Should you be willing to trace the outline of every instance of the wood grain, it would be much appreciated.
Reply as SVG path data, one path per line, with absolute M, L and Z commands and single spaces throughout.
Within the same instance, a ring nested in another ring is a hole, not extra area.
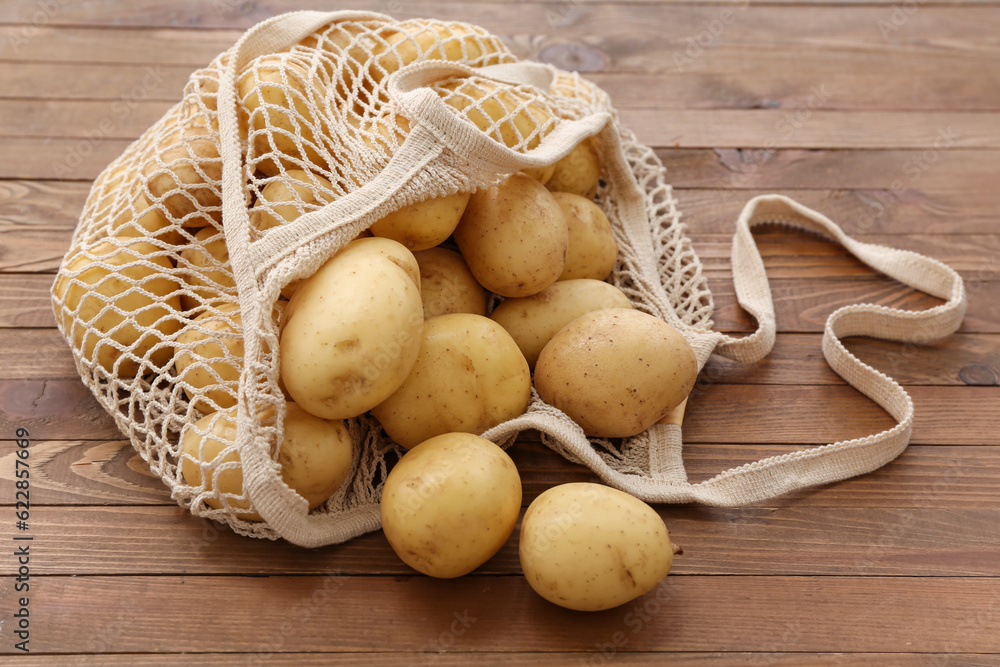
M 758 504 L 763 507 L 851 507 L 972 509 L 1000 504 L 1000 447 L 911 445 L 898 459 L 871 473 L 844 481 L 792 493 Z M 32 481 L 32 503 L 39 505 L 174 505 L 159 479 L 154 477 L 127 441 L 42 441 L 33 443 L 32 464 L 37 473 Z M 572 464 L 537 441 L 537 434 L 529 433 L 509 451 L 521 475 L 525 504 L 549 487 L 562 483 L 599 480 L 583 466 Z M 684 445 L 685 464 L 690 480 L 697 483 L 727 470 L 759 459 L 790 453 L 799 445 L 759 444 L 733 445 L 689 442 Z M 0 441 L 0 499 L 13 498 L 13 441 Z
M 832 508 L 798 507 L 735 509 L 661 506 L 657 509 L 670 531 L 671 540 L 685 551 L 675 559 L 672 574 L 751 575 L 898 576 L 957 577 L 1000 576 L 1000 509 L 880 508 Z M 242 538 L 220 524 L 195 517 L 180 507 L 38 507 L 32 512 L 31 533 L 36 543 L 59 546 L 31 571 L 43 575 L 210 574 L 318 574 L 335 571 L 343 575 L 406 575 L 414 572 L 394 554 L 381 530 L 343 544 L 308 551 L 285 542 Z M 495 556 L 477 569 L 476 574 L 519 574 L 517 526 L 513 535 Z M 9 542 L 18 533 L 12 525 L 2 525 L 0 536 Z M 17 563 L 2 562 L 0 575 L 17 575 Z M 109 560 L 108 552 L 119 556 Z
M 340 651 L 428 651 L 442 639 L 454 651 L 509 651 L 511 637 L 516 637 L 519 651 L 592 651 L 618 637 L 621 651 L 943 652 L 1000 653 L 1000 582 L 996 578 L 752 576 L 726 577 L 672 576 L 646 596 L 617 609 L 587 614 L 557 608 L 533 593 L 521 577 L 470 576 L 445 582 L 424 577 L 343 576 L 334 571 L 320 576 L 235 577 L 231 576 L 135 576 L 45 577 L 32 586 L 33 653 L 88 651 L 112 652 L 214 651 L 243 653 L 328 650 L 333 645 Z M 13 580 L 0 582 L 0 605 L 12 609 Z M 403 613 L 373 616 L 372 610 L 407 610 Z M 234 612 L 253 608 L 253 615 Z

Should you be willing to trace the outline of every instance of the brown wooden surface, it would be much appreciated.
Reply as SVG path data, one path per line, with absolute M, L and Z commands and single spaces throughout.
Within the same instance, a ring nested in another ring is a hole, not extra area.
M 381 532 L 315 551 L 241 537 L 179 508 L 82 385 L 67 346 L 54 326 L 48 292 L 94 176 L 177 98 L 187 76 L 260 20 L 285 10 L 330 8 L 317 0 L 70 2 L 13 0 L 0 6 L 0 429 L 0 587 L 0 653 L 16 653 L 11 616 L 18 604 L 14 509 L 15 428 L 31 431 L 31 655 L 18 655 L 16 664 L 533 665 L 995 665 L 1000 660 L 1000 128 L 1000 4 L 997 0 L 704 3 L 679 0 L 523 2 L 357 0 L 351 7 L 406 16 L 438 16 L 470 21 L 505 36 L 516 53 L 584 72 L 612 95 L 624 121 L 661 156 L 713 293 L 716 329 L 747 333 L 755 324 L 736 304 L 729 263 L 731 225 L 746 200 L 760 193 L 785 193 L 833 218 L 860 239 L 926 253 L 950 264 L 965 278 L 970 308 L 958 334 L 920 346 L 864 339 L 846 341 L 861 359 L 904 384 L 917 406 L 912 444 L 897 460 L 870 474 L 741 508 L 657 506 L 683 553 L 657 590 L 618 609 L 589 615 L 556 608 L 534 595 L 520 574 L 515 538 L 476 573 L 452 582 L 417 576 L 395 557 Z M 693 482 L 753 460 L 881 431 L 893 421 L 826 367 L 820 348 L 824 320 L 836 307 L 863 301 L 923 310 L 941 302 L 873 273 L 839 247 L 809 235 L 769 227 L 756 234 L 774 290 L 779 336 L 771 357 L 749 367 L 712 358 L 687 409 L 685 461 Z M 510 450 L 523 479 L 525 504 L 553 484 L 597 479 L 527 435 Z M 733 17 L 717 35 L 704 34 L 728 10 Z

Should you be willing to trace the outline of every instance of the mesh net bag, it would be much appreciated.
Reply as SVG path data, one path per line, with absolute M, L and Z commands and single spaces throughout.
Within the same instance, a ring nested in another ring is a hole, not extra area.
M 225 522 L 238 533 L 314 546 L 339 542 L 378 528 L 380 485 L 399 450 L 367 413 L 346 422 L 354 446 L 350 477 L 330 499 L 314 509 L 280 479 L 280 458 L 286 407 L 279 374 L 279 323 L 286 293 L 377 220 L 394 210 L 426 199 L 491 186 L 515 171 L 552 164 L 588 138 L 600 155 L 603 172 L 596 199 L 611 220 L 620 257 L 611 279 L 640 310 L 668 321 L 686 336 L 702 368 L 712 351 L 749 362 L 766 355 L 774 341 L 773 304 L 749 228 L 760 222 L 787 222 L 836 239 L 876 269 L 946 300 L 942 307 L 917 313 L 858 305 L 833 313 L 824 338 L 824 351 L 835 370 L 890 411 L 899 424 L 884 433 L 747 464 L 699 484 L 688 483 L 682 462 L 680 420 L 669 419 L 625 441 L 589 439 L 572 420 L 534 395 L 526 413 L 482 434 L 505 446 L 523 429 L 537 429 L 552 449 L 593 469 L 604 481 L 649 501 L 737 505 L 871 470 L 896 456 L 908 442 L 913 406 L 900 386 L 850 355 L 838 339 L 849 334 L 924 340 L 956 329 L 965 310 L 962 282 L 952 270 L 926 257 L 851 241 L 828 219 L 780 196 L 751 201 L 738 222 L 732 257 L 739 300 L 761 325 L 756 333 L 735 340 L 712 330 L 713 302 L 658 158 L 621 125 L 607 95 L 577 75 L 515 58 L 498 38 L 473 25 L 429 20 L 396 21 L 379 14 L 296 12 L 261 22 L 206 67 L 191 74 L 182 99 L 97 177 L 52 291 L 57 323 L 73 349 L 80 376 L 180 504 L 196 514 Z

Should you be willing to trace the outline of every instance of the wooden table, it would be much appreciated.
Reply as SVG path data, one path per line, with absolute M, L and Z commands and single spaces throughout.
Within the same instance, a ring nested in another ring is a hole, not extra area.
M 783 192 L 831 216 L 859 238 L 923 252 L 950 263 L 968 282 L 969 311 L 958 334 L 921 347 L 853 338 L 849 348 L 908 387 L 918 410 L 911 445 L 899 459 L 873 474 L 739 509 L 657 507 L 683 551 L 669 577 L 652 593 L 620 608 L 590 615 L 556 608 L 532 593 L 519 571 L 515 540 L 471 576 L 444 582 L 416 575 L 396 559 L 380 532 L 317 551 L 243 537 L 179 509 L 87 393 L 54 324 L 47 294 L 93 177 L 178 97 L 187 75 L 236 40 L 241 30 L 277 12 L 300 8 L 330 9 L 330 2 L 218 0 L 214 2 L 11 0 L 0 7 L 0 479 L 3 517 L 0 521 L 0 652 L 16 653 L 19 598 L 29 600 L 30 653 L 12 664 L 176 664 L 491 665 L 713 664 L 991 665 L 1000 663 L 1000 392 L 996 387 L 1000 358 L 1000 9 L 996 0 L 947 2 L 875 0 L 842 6 L 798 0 L 757 3 L 593 2 L 356 1 L 354 7 L 408 16 L 466 19 L 504 36 L 518 53 L 581 70 L 606 89 L 641 140 L 658 148 L 716 298 L 718 330 L 744 332 L 754 325 L 735 303 L 728 260 L 732 221 L 755 193 Z M 694 480 L 764 456 L 873 433 L 893 425 L 891 418 L 828 370 L 818 347 L 824 319 L 838 305 L 866 301 L 921 310 L 940 302 L 871 272 L 839 247 L 811 236 L 771 229 L 757 234 L 776 296 L 779 337 L 770 359 L 745 367 L 714 359 L 685 420 L 686 460 Z M 552 484 L 594 477 L 527 438 L 511 450 L 524 480 L 526 502 Z M 16 428 L 30 432 L 31 503 L 29 531 L 14 528 Z M 18 592 L 16 546 L 30 544 L 30 591 Z

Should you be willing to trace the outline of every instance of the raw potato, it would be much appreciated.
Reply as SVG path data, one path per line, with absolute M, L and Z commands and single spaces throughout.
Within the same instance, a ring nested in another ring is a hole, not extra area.
M 74 347 L 84 359 L 92 360 L 119 378 L 135 377 L 141 365 L 133 356 L 143 360 L 148 370 L 163 367 L 170 362 L 173 352 L 172 346 L 163 344 L 180 328 L 179 312 L 181 307 L 178 281 L 166 276 L 174 269 L 170 261 L 154 244 L 136 240 L 122 247 L 110 242 L 104 242 L 89 250 L 94 260 L 82 253 L 69 261 L 54 284 L 53 293 L 62 301 L 64 308 L 57 308 L 56 315 L 66 332 L 72 334 Z M 118 346 L 131 348 L 131 356 L 124 356 Z M 107 263 L 111 268 L 100 267 L 96 262 Z M 74 280 L 67 274 L 81 272 Z M 149 262 L 153 267 L 144 266 L 138 262 Z M 85 334 L 85 326 L 95 330 Z M 70 311 L 76 311 L 76 324 Z
M 645 431 L 686 398 L 695 383 L 698 367 L 694 352 L 681 334 L 666 322 L 640 311 L 625 309 L 604 309 L 585 314 L 569 323 L 555 335 L 543 349 L 536 363 L 534 379 L 537 392 L 543 400 L 566 413 L 591 437 L 629 437 Z
M 532 370 L 543 348 L 556 333 L 579 316 L 592 311 L 608 308 L 631 308 L 628 297 L 616 287 L 602 281 L 590 279 L 557 281 L 537 294 L 527 297 L 506 299 L 493 310 L 489 317 L 503 326 L 514 339 Z
M 451 578 L 467 574 L 485 562 L 501 548 L 512 532 L 519 513 L 522 497 L 520 479 L 514 463 L 500 447 L 478 436 L 464 433 L 446 433 L 423 442 L 407 452 L 393 468 L 386 479 L 381 501 L 382 527 L 392 548 L 405 563 L 422 573 L 438 578 Z
M 521 169 L 521 173 L 522 173 L 533 178 L 543 185 L 547 184 L 554 174 L 555 168 L 555 163 L 542 167 Z
M 560 205 L 566 218 L 569 232 L 569 245 L 567 261 L 559 280 L 586 278 L 604 280 L 612 273 L 618 256 L 618 249 L 613 234 L 610 222 L 601 208 L 591 200 L 572 193 L 556 192 L 552 195 Z
M 454 233 L 454 237 L 471 271 L 482 286 L 502 296 L 521 297 L 537 293 L 557 280 L 564 268 L 568 251 L 569 235 L 566 220 L 561 208 L 550 192 L 533 178 L 517 173 L 495 187 L 478 191 L 472 195 L 462 219 Z
M 143 194 L 137 193 L 132 202 L 120 210 L 110 222 L 110 235 L 120 239 L 129 238 L 147 239 L 152 238 L 160 241 L 167 245 L 177 246 L 182 244 L 184 239 L 183 235 L 178 227 L 173 225 L 164 215 L 160 208 L 152 206 Z
M 182 226 L 192 228 L 204 227 L 213 220 L 221 224 L 221 193 L 222 161 L 219 153 L 217 125 L 209 126 L 202 116 L 181 117 L 175 126 L 154 147 L 154 157 L 147 161 L 143 171 L 149 193 L 155 201 L 159 201 Z
M 509 53 L 503 42 L 480 27 L 462 23 L 422 19 L 412 19 L 388 26 L 380 31 L 379 40 L 372 46 L 376 56 L 370 69 L 371 78 L 378 84 L 390 74 L 418 60 L 435 60 L 460 61 L 473 67 L 500 62 L 500 55 Z
M 310 76 L 305 66 L 289 53 L 261 55 L 247 67 L 236 82 L 240 125 L 253 147 L 252 166 L 269 176 L 277 175 L 283 169 L 303 169 L 306 163 L 324 168 L 328 163 L 320 152 L 321 145 L 315 130 L 324 131 L 310 109 L 310 100 L 324 100 L 325 90 L 319 78 Z
M 460 193 L 433 198 L 403 207 L 389 214 L 372 224 L 369 230 L 374 236 L 390 238 L 399 242 L 412 251 L 423 250 L 437 246 L 450 236 L 459 222 L 469 200 L 470 192 Z
M 257 200 L 250 210 L 249 217 L 252 227 L 261 232 L 288 222 L 292 222 L 305 213 L 320 208 L 334 199 L 333 187 L 327 179 L 319 175 L 297 169 L 288 169 L 281 178 L 269 182 L 262 189 Z
M 353 463 L 353 445 L 346 427 L 341 421 L 324 420 L 309 414 L 293 403 L 287 403 L 282 442 L 277 459 L 283 481 L 306 500 L 311 510 L 322 504 L 338 490 L 349 474 Z M 210 506 L 219 510 L 227 505 L 236 511 L 236 516 L 246 521 L 261 521 L 261 516 L 251 509 L 250 499 L 243 497 L 243 478 L 238 451 L 233 446 L 236 440 L 236 408 L 205 416 L 184 432 L 181 443 L 181 471 L 187 485 L 198 487 L 204 484 L 206 492 L 216 490 L 221 494 L 231 494 L 222 500 L 210 497 L 204 500 Z M 269 410 L 257 417 L 263 420 L 271 415 Z
M 353 241 L 319 268 L 316 273 L 301 283 L 286 307 L 280 341 L 280 364 L 282 381 L 293 400 L 310 413 L 326 419 L 345 419 L 360 415 L 383 401 L 402 384 L 416 361 L 424 321 L 419 288 L 419 269 L 411 253 L 398 243 L 373 237 Z M 386 253 L 386 246 L 394 247 L 395 254 Z
M 595 483 L 569 483 L 550 488 L 538 496 L 526 510 L 520 530 L 519 551 L 521 567 L 530 586 L 542 597 L 560 606 L 581 611 L 598 611 L 622 605 L 652 590 L 669 572 L 673 559 L 673 548 L 664 522 L 650 506 L 624 492 Z
M 420 272 L 421 295 L 425 319 L 451 313 L 467 313 L 486 316 L 486 293 L 473 276 L 465 261 L 459 253 L 443 248 L 436 247 L 414 253 Z
M 241 316 L 238 303 L 223 303 L 197 316 L 177 337 L 177 350 L 175 361 L 177 375 L 189 400 L 194 400 L 194 407 L 204 413 L 227 409 L 235 406 L 244 353 Z M 198 391 L 202 392 L 202 397 L 195 401 Z
M 225 237 L 221 229 L 211 226 L 198 231 L 191 243 L 182 247 L 180 254 L 182 260 L 179 264 L 179 268 L 187 270 L 182 274 L 196 296 L 182 295 L 181 299 L 184 309 L 189 311 L 219 298 L 224 294 L 236 295 L 236 282 L 231 266 Z
M 477 77 L 465 78 L 450 78 L 432 84 L 430 88 L 436 90 L 446 103 L 459 111 L 482 131 L 487 133 L 494 139 L 513 149 L 530 150 L 538 146 L 543 136 L 552 130 L 554 118 L 550 110 L 538 104 L 512 86 Z M 513 113 L 513 120 L 508 118 Z
M 530 399 L 531 379 L 527 364 L 510 335 L 498 324 L 487 318 L 469 314 L 448 314 L 426 320 L 418 356 L 410 374 L 399 388 L 372 411 L 392 440 L 408 449 L 427 439 L 448 432 L 482 433 L 490 428 L 524 413 Z
M 579 144 L 567 155 L 556 163 L 553 175 L 546 184 L 547 188 L 555 192 L 570 192 L 592 200 L 596 194 L 600 176 L 600 161 L 594 137 L 588 137 Z

